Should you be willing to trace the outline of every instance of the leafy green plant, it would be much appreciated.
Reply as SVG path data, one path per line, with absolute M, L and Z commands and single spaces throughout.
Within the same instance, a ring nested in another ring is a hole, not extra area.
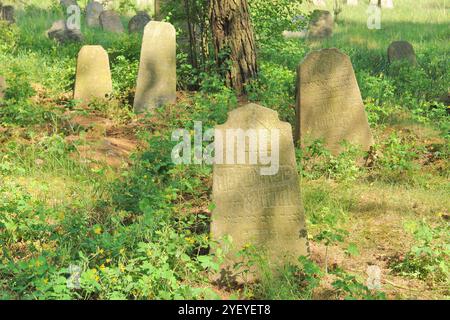
M 319 267 L 307 257 L 301 256 L 294 262 L 284 261 L 286 262 L 278 261 L 276 266 L 270 264 L 263 250 L 259 249 L 254 246 L 248 246 L 241 251 L 240 255 L 244 258 L 245 264 L 241 265 L 244 270 L 243 276 L 250 272 L 258 275 L 258 282 L 254 285 L 250 283 L 246 285 L 246 294 L 248 298 L 254 299 L 267 298 L 273 300 L 296 300 L 301 299 L 303 300 L 312 299 L 314 290 L 320 283 L 323 274 Z
M 450 242 L 449 233 L 450 229 L 448 224 L 444 222 L 436 226 L 432 225 L 425 220 L 419 222 L 415 221 L 408 221 L 405 225 L 405 229 L 414 236 L 415 243 L 402 259 L 393 260 L 393 271 L 405 275 L 425 280 L 429 280 L 431 284 L 442 283 L 449 285 L 450 273 Z
M 349 232 L 339 227 L 340 224 L 346 220 L 346 214 L 342 211 L 334 211 L 327 207 L 323 207 L 321 211 L 312 213 L 309 218 L 309 224 L 312 228 L 312 232 L 316 232 L 313 236 L 313 240 L 324 244 L 326 248 L 325 257 L 325 272 L 328 273 L 328 255 L 329 247 L 344 241 Z
M 387 298 L 383 292 L 371 290 L 365 285 L 358 281 L 357 277 L 353 275 L 347 273 L 341 269 L 333 270 L 333 274 L 338 278 L 331 285 L 337 290 L 339 294 L 343 295 L 345 300 L 384 300 Z
M 316 140 L 311 143 L 306 145 L 304 149 L 297 151 L 297 155 L 301 164 L 301 172 L 303 176 L 312 179 L 318 179 L 322 177 L 329 179 L 335 179 L 338 181 L 352 181 L 358 178 L 362 170 L 358 164 L 361 160 L 363 155 L 359 148 L 344 141 L 342 144 L 344 150 L 336 156 L 332 154 L 326 148 L 321 140 Z

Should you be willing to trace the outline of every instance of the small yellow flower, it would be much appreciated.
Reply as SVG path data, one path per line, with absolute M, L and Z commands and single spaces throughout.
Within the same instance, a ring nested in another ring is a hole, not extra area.
M 113 260 L 109 258 L 107 260 L 106 258 L 106 263 L 109 263 Z
M 98 253 L 99 255 L 103 255 L 105 253 L 104 250 L 105 249 L 100 248 L 99 250 L 98 248 Z
M 102 233 L 102 228 L 99 226 L 98 226 L 94 228 L 94 233 L 98 235 Z
M 121 272 L 125 272 L 125 268 L 123 264 L 121 263 L 119 263 L 119 269 Z
M 125 249 L 123 248 L 121 249 L 120 249 L 119 253 L 122 255 L 126 254 L 125 253 Z
M 104 264 L 103 264 L 98 268 L 102 271 L 104 271 L 106 268 Z
M 49 281 L 48 278 L 46 278 L 43 280 L 44 284 L 48 284 Z

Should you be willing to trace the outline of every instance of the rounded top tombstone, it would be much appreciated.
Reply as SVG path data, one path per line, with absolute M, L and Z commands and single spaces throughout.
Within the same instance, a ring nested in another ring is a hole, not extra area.
M 145 27 L 151 20 L 150 16 L 144 11 L 140 11 L 129 21 L 128 28 L 129 33 L 139 32 L 143 32 L 143 31 Z
M 390 45 L 388 49 L 388 55 L 389 63 L 400 60 L 404 60 L 408 61 L 411 65 L 417 65 L 416 55 L 413 47 L 409 42 L 405 41 L 395 41 L 390 44 Z

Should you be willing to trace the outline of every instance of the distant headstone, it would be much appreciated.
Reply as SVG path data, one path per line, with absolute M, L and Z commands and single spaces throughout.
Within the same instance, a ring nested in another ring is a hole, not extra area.
M 65 9 L 66 9 L 72 5 L 78 5 L 76 0 L 60 0 L 60 5 Z
M 343 150 L 341 144 L 344 140 L 350 143 L 358 145 L 367 152 L 374 143 L 358 84 L 354 72 L 350 58 L 337 49 L 324 49 L 309 53 L 301 63 L 298 68 L 296 109 L 297 113 L 296 141 L 300 140 L 303 145 L 319 139 L 324 141 L 326 146 L 333 154 L 337 154 Z
M 389 63 L 391 63 L 398 60 L 404 60 L 408 61 L 411 65 L 417 65 L 416 55 L 413 47 L 409 42 L 405 41 L 396 41 L 391 43 L 388 49 L 388 57 Z
M 150 16 L 145 12 L 144 11 L 140 11 L 129 21 L 128 28 L 129 33 L 142 32 L 144 32 L 143 31 L 145 27 L 151 20 Z
M 14 15 L 15 11 L 14 7 L 9 5 L 5 6 L 2 6 L 0 3 L 0 20 L 2 20 L 6 21 L 10 24 L 15 23 L 15 20 Z
M 141 112 L 147 111 L 168 103 L 174 103 L 176 100 L 176 32 L 174 27 L 170 23 L 164 22 L 151 21 L 146 26 L 144 30 L 136 92 L 134 103 L 134 111 Z
M 86 8 L 86 24 L 90 27 L 95 27 L 100 26 L 100 15 L 103 11 L 103 5 L 100 3 L 96 1 L 93 1 L 89 2 Z
M 0 76 L 0 99 L 1 101 L 4 97 L 7 86 L 4 77 Z
M 347 0 L 347 3 L 346 4 L 350 6 L 357 6 L 358 4 L 358 0 Z
M 73 42 L 79 42 L 83 41 L 83 35 L 79 29 L 69 29 L 65 20 L 59 20 L 55 22 L 47 32 L 47 36 L 51 39 L 53 39 L 60 43 Z
M 239 164 L 229 164 L 228 160 L 216 162 L 213 168 L 213 200 L 215 208 L 212 214 L 211 231 L 212 239 L 220 242 L 224 237 L 232 236 L 232 247 L 224 264 L 224 269 L 237 260 L 235 253 L 248 245 L 253 245 L 263 250 L 272 263 L 283 262 L 284 258 L 296 258 L 308 254 L 307 235 L 294 148 L 291 124 L 280 121 L 276 111 L 253 104 L 248 104 L 229 113 L 228 120 L 225 124 L 216 127 L 215 142 L 220 134 L 223 139 L 222 145 L 216 145 L 215 155 L 221 154 L 223 159 L 227 159 L 232 151 L 231 159 L 236 160 L 240 149 L 245 156 L 245 162 L 234 162 Z M 278 171 L 264 176 L 262 169 L 268 167 L 267 161 L 261 161 L 261 155 L 268 152 L 272 155 L 278 154 Z M 243 139 L 236 139 L 238 130 L 249 136 Z M 261 140 L 261 132 L 265 132 L 267 144 Z M 251 162 L 249 158 L 253 155 L 259 160 Z M 251 138 L 253 131 L 256 138 Z
M 121 21 L 119 14 L 112 10 L 106 10 L 101 13 L 99 17 L 100 23 L 101 26 L 103 30 L 110 32 L 117 33 L 122 33 L 124 32 L 124 28 Z
M 94 46 L 91 45 L 87 46 L 83 46 L 78 55 L 75 86 L 74 99 L 88 102 L 93 99 L 105 99 L 108 95 L 112 93 L 112 84 L 108 53 L 100 46 Z
M 308 31 L 308 38 L 323 38 L 331 36 L 333 32 L 334 26 L 334 20 L 332 15 L 329 11 L 323 10 L 314 10 L 311 15 Z

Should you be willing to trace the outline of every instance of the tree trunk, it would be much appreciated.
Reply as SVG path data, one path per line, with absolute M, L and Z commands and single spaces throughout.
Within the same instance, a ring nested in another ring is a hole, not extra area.
M 251 24 L 248 4 L 247 0 L 211 0 L 211 7 L 210 18 L 216 59 L 218 66 L 227 68 L 225 76 L 227 85 L 235 90 L 239 94 L 243 93 L 245 84 L 251 79 L 256 77 L 258 71 L 256 55 L 256 46 L 253 28 Z M 231 64 L 228 67 L 227 63 Z

